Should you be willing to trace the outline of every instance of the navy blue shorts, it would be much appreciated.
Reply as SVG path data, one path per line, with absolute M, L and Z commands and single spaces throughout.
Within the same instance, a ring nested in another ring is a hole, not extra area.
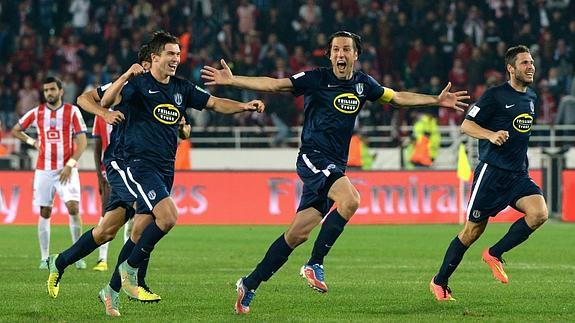
M 133 188 L 134 188 L 137 195 L 136 201 L 137 205 L 136 214 L 152 214 L 152 211 L 156 204 L 165 198 L 169 196 L 172 188 L 174 177 L 174 172 L 163 172 L 148 162 L 141 160 L 136 161 L 130 161 L 127 166 L 126 172 Z
M 335 181 L 345 175 L 345 168 L 335 163 L 320 153 L 300 153 L 296 163 L 297 173 L 304 184 L 300 201 L 297 212 L 312 207 L 319 211 L 323 216 L 328 213 L 334 202 L 327 197 L 330 188 Z
M 530 177 L 527 171 L 521 172 L 512 172 L 505 170 L 480 162 L 475 170 L 472 188 L 472 192 L 467 209 L 467 216 L 468 220 L 477 223 L 496 215 L 508 206 L 510 206 L 521 212 L 516 206 L 516 202 L 523 197 L 537 194 L 542 195 L 542 191 Z
M 126 218 L 128 219 L 132 217 L 134 213 L 133 204 L 136 200 L 137 195 L 128 178 L 125 166 L 123 159 L 114 160 L 106 161 L 106 171 L 108 183 L 110 184 L 111 190 L 107 206 L 105 210 L 107 212 L 115 209 L 119 207 L 126 209 Z

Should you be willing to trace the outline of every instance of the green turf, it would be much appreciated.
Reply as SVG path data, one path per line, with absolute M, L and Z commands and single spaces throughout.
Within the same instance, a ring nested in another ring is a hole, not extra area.
M 261 258 L 269 245 L 282 231 L 283 227 L 241 227 L 183 226 L 175 228 L 157 247 L 151 260 L 148 281 L 152 288 L 164 298 L 159 304 L 143 304 L 130 302 L 122 295 L 121 321 L 158 321 L 171 322 L 194 321 L 222 322 L 256 320 L 269 322 L 302 321 L 342 322 L 349 321 L 371 322 L 390 321 L 498 321 L 502 322 L 549 321 L 575 321 L 575 224 L 548 223 L 524 244 L 505 255 L 510 284 L 504 285 L 493 280 L 488 267 L 479 260 L 482 249 L 498 240 L 507 230 L 508 225 L 491 224 L 481 239 L 470 249 L 450 283 L 457 302 L 437 303 L 428 290 L 428 283 L 440 264 L 446 247 L 461 227 L 456 225 L 380 226 L 349 226 L 325 262 L 327 282 L 330 288 L 329 293 L 322 295 L 308 288 L 298 274 L 299 267 L 307 258 L 312 246 L 311 241 L 297 249 L 282 270 L 259 288 L 249 317 L 237 317 L 232 313 L 235 297 L 234 284 L 237 278 L 248 273 Z M 110 272 L 79 271 L 70 266 L 63 278 L 58 299 L 49 299 L 45 289 L 47 271 L 37 270 L 39 254 L 35 227 L 0 226 L 0 276 L 2 280 L 2 298 L 0 302 L 0 320 L 8 322 L 27 321 L 97 321 L 108 319 L 96 297 L 98 291 L 108 280 Z M 67 227 L 52 227 L 52 252 L 58 251 L 68 246 L 70 238 Z M 109 258 L 115 258 L 120 247 L 120 240 L 112 242 Z M 90 269 L 96 260 L 96 252 L 87 258 Z

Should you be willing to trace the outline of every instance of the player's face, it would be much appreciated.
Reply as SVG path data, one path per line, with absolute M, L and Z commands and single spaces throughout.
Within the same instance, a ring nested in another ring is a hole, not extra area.
M 56 104 L 61 98 L 63 94 L 63 89 L 59 89 L 57 83 L 53 82 L 51 83 L 47 83 L 43 85 L 43 93 L 44 97 L 49 104 Z
M 330 59 L 332 66 L 334 74 L 340 79 L 348 79 L 352 76 L 354 62 L 358 59 L 358 54 L 354 47 L 353 39 L 348 37 L 335 37 L 332 42 L 330 53 Z
M 177 68 L 180 62 L 180 48 L 178 44 L 169 43 L 165 45 L 163 50 L 160 55 L 153 54 L 152 59 L 152 63 L 158 65 L 159 70 L 161 74 L 170 76 L 174 76 Z
M 521 53 L 516 56 L 515 66 L 510 68 L 510 73 L 512 78 L 515 78 L 515 80 L 522 83 L 526 85 L 533 83 L 535 70 L 534 61 L 530 53 Z

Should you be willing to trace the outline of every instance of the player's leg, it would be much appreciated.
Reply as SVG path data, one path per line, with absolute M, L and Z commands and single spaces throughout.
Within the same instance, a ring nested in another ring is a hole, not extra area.
M 269 280 L 275 272 L 277 272 L 287 261 L 289 256 L 294 249 L 308 239 L 311 232 L 320 222 L 322 218 L 322 214 L 316 209 L 310 207 L 298 212 L 286 232 L 280 235 L 269 247 L 264 257 L 252 272 L 247 276 L 238 280 L 236 285 L 238 296 L 234 307 L 237 314 L 247 314 L 250 310 L 250 304 L 255 295 L 255 291 L 263 281 Z
M 101 198 L 102 217 L 100 218 L 99 223 L 100 225 L 103 221 L 104 215 L 108 204 L 110 195 L 111 187 L 107 181 L 103 176 L 98 176 L 99 186 L 99 190 Z M 108 255 L 109 242 L 103 244 L 98 248 L 99 250 L 98 262 L 93 268 L 93 270 L 98 271 L 107 271 L 108 269 L 107 259 Z
M 40 213 L 38 221 L 38 237 L 41 256 L 40 265 L 39 269 L 46 269 L 49 254 L 50 232 L 50 220 L 53 200 L 55 195 L 55 182 L 57 179 L 55 172 L 40 170 L 35 170 L 33 189 L 34 187 L 33 205 L 40 208 Z
M 457 268 L 467 250 L 483 233 L 488 223 L 488 219 L 484 219 L 483 221 L 477 222 L 467 221 L 463 229 L 451 242 L 446 251 L 441 267 L 430 283 L 430 288 L 436 297 L 436 299 L 441 301 L 448 300 L 454 300 L 451 296 L 451 291 L 448 286 L 448 282 L 450 277 Z
M 525 216 L 519 219 L 513 223 L 508 231 L 503 238 L 490 248 L 485 250 L 483 254 L 483 259 L 489 264 L 493 262 L 497 263 L 501 261 L 503 253 L 510 250 L 527 240 L 533 232 L 546 222 L 548 218 L 548 210 L 543 196 L 538 194 L 521 197 L 515 204 L 516 208 L 525 213 Z M 506 283 L 508 281 L 502 281 Z
M 106 212 L 103 222 L 99 225 L 83 234 L 71 247 L 59 254 L 54 254 L 49 257 L 48 265 L 50 273 L 48 280 L 48 292 L 51 297 L 56 298 L 59 291 L 59 282 L 64 272 L 67 267 L 88 255 L 104 243 L 112 240 L 117 232 L 125 222 L 125 210 L 118 206 L 116 209 Z
M 495 278 L 504 283 L 508 283 L 508 278 L 504 270 L 502 254 L 510 250 L 528 239 L 532 232 L 544 223 L 548 217 L 548 213 L 546 205 L 540 189 L 528 175 L 527 173 L 510 173 L 509 185 L 504 191 L 511 195 L 508 204 L 519 211 L 525 213 L 525 217 L 519 219 L 512 224 L 505 236 L 489 249 L 485 249 L 482 254 L 482 258 L 490 268 Z
M 56 191 L 60 197 L 65 203 L 69 216 L 69 225 L 73 244 L 78 240 L 82 232 L 82 223 L 79 211 L 80 191 L 81 189 L 78 171 L 77 169 L 72 169 L 69 181 L 63 184 L 58 181 L 55 185 Z M 86 265 L 85 260 L 79 259 L 75 264 L 77 269 L 85 269 Z
M 145 279 L 146 277 L 150 258 L 148 257 L 143 261 L 138 269 L 138 300 L 144 302 L 157 302 L 161 300 L 160 296 L 152 291 L 147 284 Z M 143 214 L 143 215 L 135 217 L 133 221 L 133 227 L 131 231 L 131 235 L 130 239 L 136 243 L 138 242 L 142 234 L 144 229 L 154 220 L 152 216 L 147 214 Z
M 51 212 L 52 208 L 50 207 L 40 206 L 40 213 L 38 223 L 38 236 L 41 255 L 40 265 L 39 268 L 42 269 L 48 269 L 47 263 L 49 255 L 49 251 L 50 235 L 51 231 L 50 222 Z
M 325 219 L 318 235 L 315 241 L 311 256 L 307 263 L 302 267 L 301 272 L 302 276 L 306 278 L 310 286 L 320 292 L 327 292 L 327 286 L 324 281 L 323 264 L 324 258 L 329 252 L 343 231 L 345 226 L 354 214 L 359 206 L 360 200 L 359 194 L 347 177 L 342 175 L 330 186 L 328 194 L 328 198 L 336 203 L 337 208 L 330 212 Z

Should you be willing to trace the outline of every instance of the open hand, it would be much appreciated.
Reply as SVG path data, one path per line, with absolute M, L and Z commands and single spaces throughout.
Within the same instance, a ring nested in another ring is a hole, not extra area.
M 463 100 L 469 100 L 471 96 L 467 95 L 467 91 L 449 92 L 451 86 L 451 82 L 448 82 L 447 86 L 443 90 L 438 97 L 438 105 L 442 107 L 450 108 L 454 109 L 458 111 L 464 111 L 463 107 L 464 108 L 468 107 L 467 103 L 463 102 Z
M 205 82 L 206 85 L 228 85 L 232 84 L 233 78 L 234 77 L 229 67 L 226 63 L 224 59 L 221 59 L 220 62 L 223 68 L 221 69 L 217 69 L 211 66 L 204 66 L 201 70 L 201 77 Z

